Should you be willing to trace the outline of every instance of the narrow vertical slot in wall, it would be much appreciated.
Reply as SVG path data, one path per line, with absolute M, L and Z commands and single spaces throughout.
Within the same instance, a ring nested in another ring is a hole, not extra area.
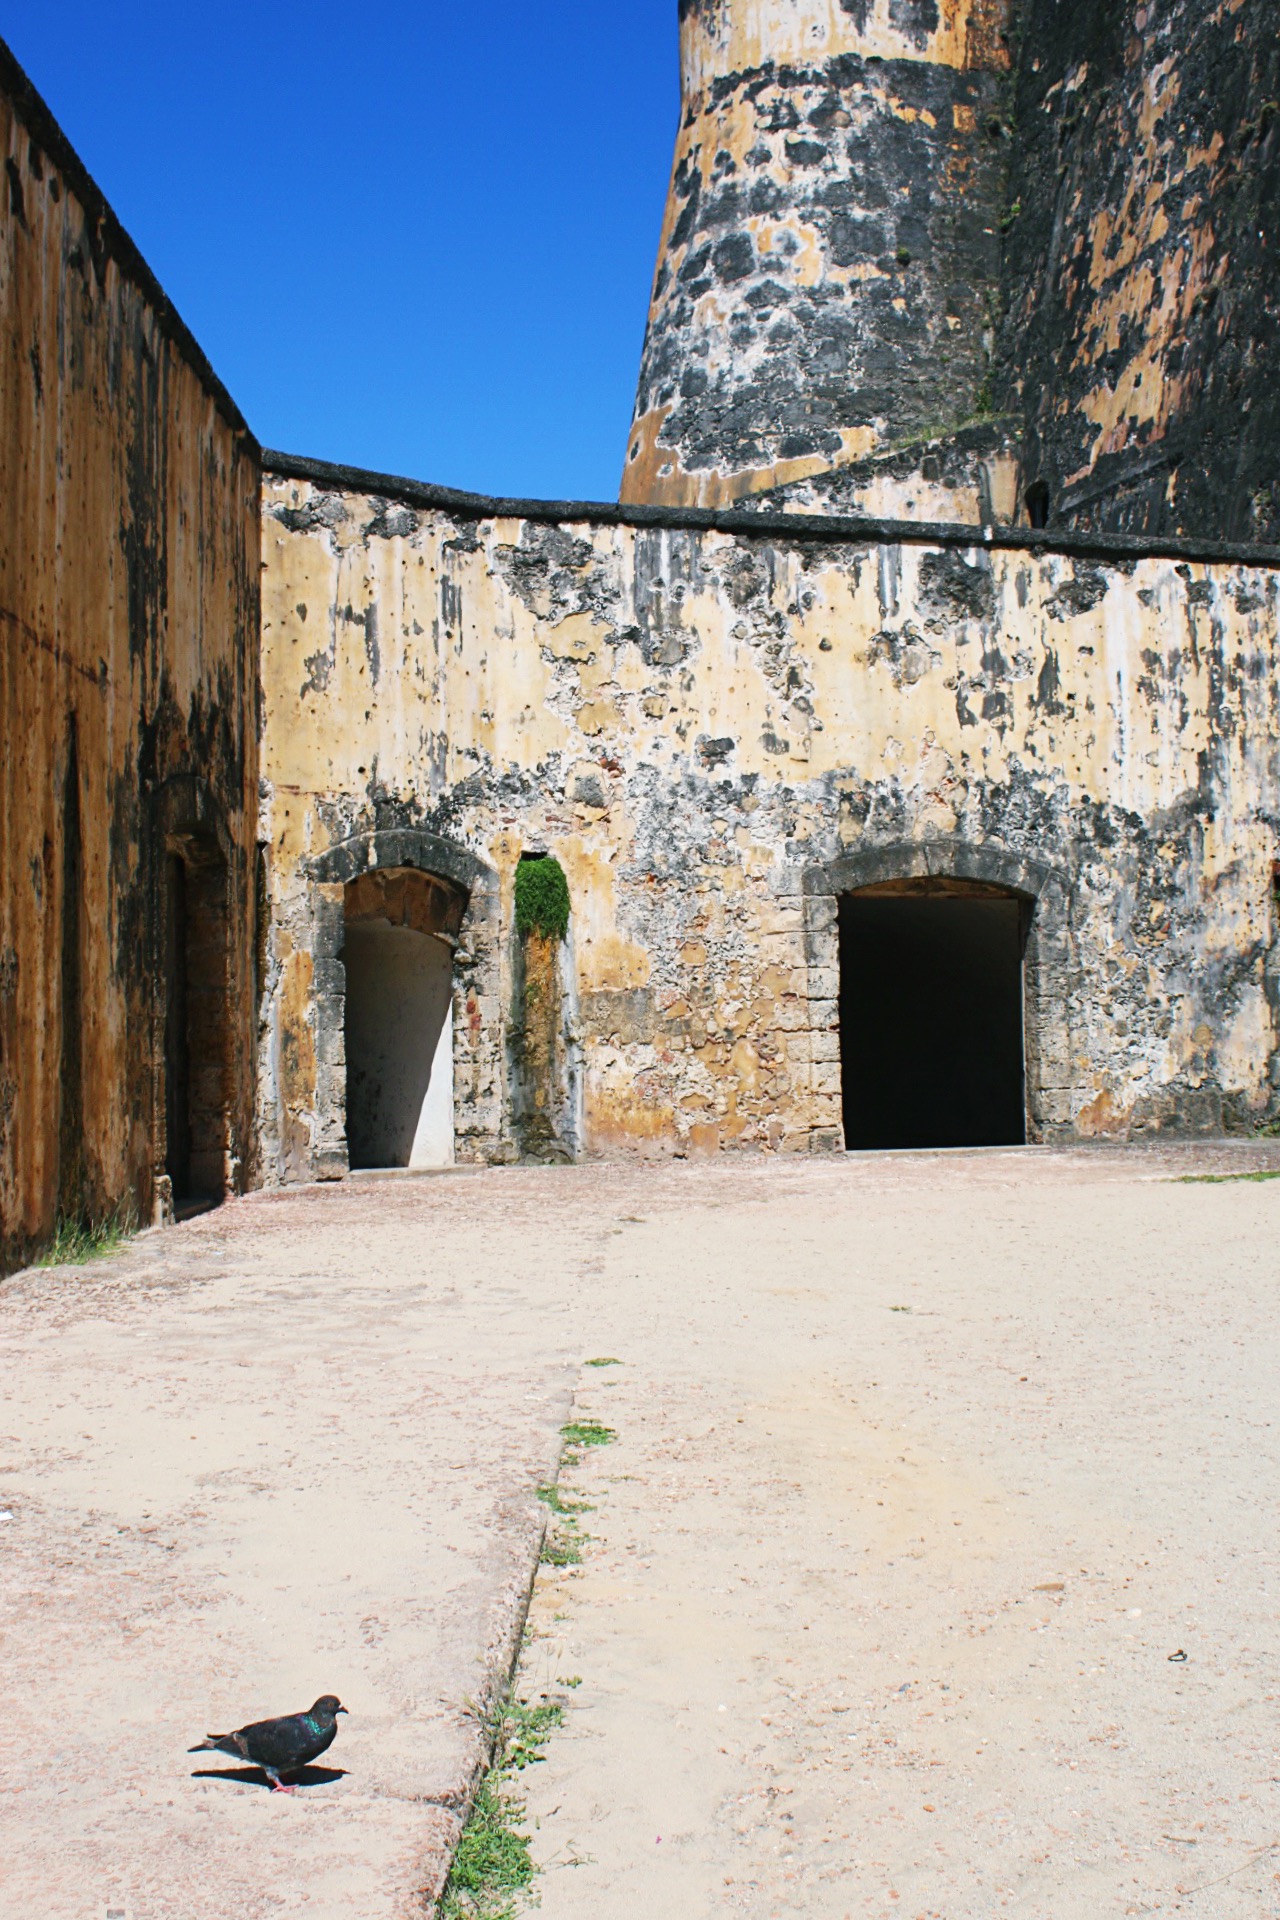
M 82 905 L 83 871 L 77 720 L 70 718 L 63 796 L 61 903 L 60 1008 L 60 1101 L 58 1207 L 63 1218 L 80 1219 L 86 1210 L 84 1150 L 83 1069 L 83 980 Z
M 229 1139 L 228 1084 L 230 1026 L 228 1002 L 227 867 L 215 847 L 193 836 L 171 845 L 166 856 L 165 1005 L 166 1167 L 178 1213 L 217 1203 L 226 1193 Z
M 181 855 L 170 850 L 165 861 L 165 1020 L 164 1043 L 166 1110 L 166 1167 L 175 1199 L 186 1199 L 190 1189 L 190 1114 L 188 1024 L 186 867 Z

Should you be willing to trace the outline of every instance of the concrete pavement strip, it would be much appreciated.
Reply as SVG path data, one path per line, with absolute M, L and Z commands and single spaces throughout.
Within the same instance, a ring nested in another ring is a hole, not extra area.
M 536 1489 L 553 1476 L 571 1406 L 619 1433 L 573 1468 L 570 1486 L 594 1505 L 584 1561 L 538 1579 L 521 1683 L 568 1697 L 567 1721 L 526 1781 L 544 1920 L 677 1914 L 1043 1916 L 1202 1912 L 1230 1920 L 1277 1912 L 1273 1804 L 1277 1448 L 1275 1283 L 1280 1184 L 1177 1185 L 1183 1174 L 1275 1168 L 1280 1146 L 1264 1143 L 1118 1152 L 1009 1153 L 511 1170 L 253 1196 L 83 1269 L 32 1270 L 0 1286 L 0 1912 L 138 1920 L 423 1914 L 439 1889 L 486 1746 L 481 1719 L 515 1656 L 546 1517 Z M 316 1785 L 285 1799 L 188 1747 L 207 1731 L 302 1706 L 331 1689 L 353 1709 Z

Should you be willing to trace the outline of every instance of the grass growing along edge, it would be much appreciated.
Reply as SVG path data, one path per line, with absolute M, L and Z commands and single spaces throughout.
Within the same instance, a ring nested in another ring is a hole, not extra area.
M 1179 1176 L 1177 1183 L 1186 1184 L 1264 1183 L 1280 1179 L 1280 1169 L 1230 1173 L 1189 1175 Z
M 514 1787 L 515 1775 L 544 1758 L 541 1748 L 563 1719 L 563 1705 L 549 1700 L 533 1706 L 519 1699 L 512 1688 L 498 1704 L 489 1722 L 494 1741 L 492 1765 L 478 1788 L 438 1908 L 440 1920 L 514 1920 L 518 1898 L 530 1888 L 536 1873 L 527 1833 L 523 1832 L 524 1808 Z
M 137 1216 L 132 1206 L 124 1204 L 96 1222 L 82 1216 L 59 1216 L 52 1238 L 38 1257 L 36 1265 L 46 1268 L 67 1265 L 82 1265 L 119 1251 L 138 1228 Z
M 519 1697 L 514 1679 L 486 1722 L 492 1741 L 491 1764 L 477 1790 L 437 1910 L 438 1920 L 514 1920 L 525 1904 L 537 1872 L 525 1826 L 525 1809 L 515 1782 L 520 1772 L 544 1759 L 543 1746 L 564 1718 L 564 1705 L 545 1696 L 535 1705 Z M 535 1494 L 554 1518 L 542 1548 L 540 1564 L 565 1568 L 579 1563 L 587 1536 L 579 1531 L 578 1516 L 593 1509 L 587 1502 L 567 1499 L 556 1481 L 538 1487 Z M 607 1445 L 617 1437 L 614 1431 L 592 1418 L 568 1422 L 562 1429 L 562 1464 L 570 1466 L 581 1460 L 580 1450 Z M 581 1685 L 580 1675 L 562 1682 L 568 1689 Z
M 561 1428 L 562 1435 L 569 1448 L 590 1448 L 610 1444 L 616 1437 L 615 1431 L 592 1419 L 569 1422 Z
M 590 1537 L 580 1530 L 578 1515 L 593 1510 L 588 1502 L 565 1500 L 557 1484 L 553 1483 L 536 1489 L 536 1497 L 547 1507 L 557 1523 L 548 1526 L 540 1556 L 540 1565 L 559 1567 L 575 1566 L 581 1563 L 583 1545 Z

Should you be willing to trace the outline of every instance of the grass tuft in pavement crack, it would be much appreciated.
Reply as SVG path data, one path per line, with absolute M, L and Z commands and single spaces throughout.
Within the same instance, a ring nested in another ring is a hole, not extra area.
M 545 1699 L 533 1705 L 519 1699 L 513 1689 L 500 1701 L 488 1723 L 493 1740 L 493 1763 L 478 1789 L 439 1904 L 439 1920 L 514 1920 L 522 1896 L 528 1893 L 536 1872 L 524 1826 L 524 1807 L 513 1785 L 515 1777 L 544 1758 L 542 1747 L 563 1718 L 563 1705 Z
M 563 1438 L 569 1447 L 588 1448 L 611 1444 L 617 1437 L 615 1431 L 595 1420 L 588 1419 L 568 1423 L 561 1430 Z
M 544 1758 L 542 1750 L 553 1729 L 563 1723 L 564 1705 L 545 1696 L 534 1706 L 520 1699 L 513 1684 L 486 1723 L 492 1739 L 492 1762 L 476 1793 L 438 1908 L 438 1920 L 513 1920 L 526 1903 L 536 1872 L 524 1823 L 526 1810 L 513 1784 L 515 1776 Z M 556 1482 L 537 1487 L 536 1495 L 554 1518 L 539 1559 L 542 1565 L 560 1568 L 579 1565 L 587 1535 L 580 1530 L 578 1515 L 592 1511 L 590 1503 L 566 1499 Z M 580 1462 L 582 1451 L 612 1443 L 616 1431 L 589 1417 L 567 1423 L 562 1429 L 564 1466 Z M 582 1681 L 576 1675 L 564 1684 L 576 1688 Z
M 564 1467 L 571 1468 L 580 1464 L 584 1451 L 612 1443 L 617 1437 L 614 1430 L 593 1419 L 585 1419 L 571 1422 L 562 1427 L 561 1432 L 565 1445 L 562 1459 Z
M 540 1565 L 556 1567 L 576 1566 L 581 1563 L 583 1546 L 590 1536 L 580 1530 L 578 1516 L 593 1509 L 588 1502 L 566 1501 L 557 1485 L 551 1484 L 537 1488 L 537 1496 L 560 1524 L 548 1529 L 540 1555 Z
M 550 1484 L 537 1488 L 536 1493 L 537 1499 L 548 1507 L 551 1512 L 558 1516 L 574 1516 L 594 1510 L 589 1502 L 566 1501 L 557 1484 Z
M 549 1533 L 543 1544 L 539 1560 L 540 1565 L 555 1567 L 567 1567 L 581 1564 L 584 1540 L 570 1533 L 554 1534 Z

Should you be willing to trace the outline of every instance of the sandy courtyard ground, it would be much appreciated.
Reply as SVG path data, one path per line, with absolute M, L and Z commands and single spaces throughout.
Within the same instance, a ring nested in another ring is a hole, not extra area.
M 419 1914 L 439 1875 L 483 1747 L 473 1709 L 501 1679 L 518 1635 L 545 1510 L 538 1502 L 571 1403 L 618 1434 L 566 1475 L 565 1491 L 592 1503 L 583 1564 L 539 1576 L 522 1684 L 564 1698 L 567 1716 L 528 1785 L 544 1920 L 885 1915 L 1090 1920 L 1142 1914 L 1249 1920 L 1280 1914 L 1277 1501 L 1280 1183 L 1180 1184 L 1178 1174 L 1277 1160 L 1272 1147 L 1113 1154 L 992 1153 L 811 1163 L 503 1171 L 254 1197 L 80 1273 L 28 1273 L 0 1288 L 0 1913 L 130 1919 Z M 352 1707 L 321 1780 L 288 1799 L 187 1748 L 209 1728 L 300 1706 L 330 1687 Z

